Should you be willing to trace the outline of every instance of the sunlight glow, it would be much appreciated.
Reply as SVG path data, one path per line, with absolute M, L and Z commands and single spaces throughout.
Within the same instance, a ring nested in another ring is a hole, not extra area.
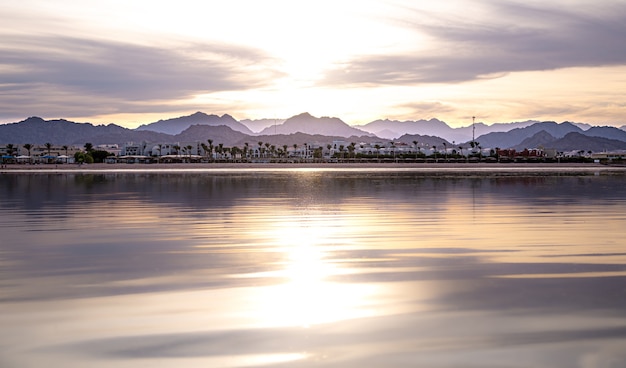
M 288 118 L 306 111 L 316 116 L 337 116 L 350 125 L 366 124 L 378 119 L 412 120 L 438 118 L 453 127 L 469 126 L 468 117 L 477 116 L 484 124 L 525 120 L 584 121 L 592 124 L 623 126 L 624 67 L 619 50 L 619 38 L 603 40 L 601 30 L 589 32 L 597 24 L 617 35 L 622 29 L 610 23 L 623 11 L 619 0 L 611 0 L 600 6 L 584 2 L 534 2 L 521 8 L 540 10 L 554 17 L 533 17 L 515 11 L 518 3 L 457 0 L 434 2 L 364 0 L 359 2 L 330 0 L 298 2 L 285 0 L 179 1 L 128 1 L 24 0 L 0 5 L 4 27 L 0 31 L 3 48 L 10 56 L 0 69 L 5 76 L 23 75 L 25 81 L 3 85 L 10 92 L 0 104 L 0 123 L 11 122 L 27 114 L 98 124 L 114 123 L 129 128 L 198 111 L 232 115 L 237 119 Z M 548 37 L 537 37 L 537 45 L 512 47 L 512 51 L 543 63 L 518 64 L 507 54 L 483 52 L 498 49 L 503 38 L 542 32 Z M 194 65 L 199 72 L 191 76 L 170 67 L 172 77 L 135 83 L 136 92 L 130 100 L 124 87 L 114 88 L 116 80 L 126 81 L 129 75 L 161 75 L 168 64 Z M 139 49 L 154 52 L 153 62 L 117 65 L 119 57 L 95 62 L 92 53 L 135 55 Z M 223 82 L 183 83 L 216 67 L 223 69 Z M 568 50 L 545 51 L 562 38 L 576 46 Z M 110 79 L 93 78 L 93 69 L 112 74 Z M 589 27 L 571 27 L 580 18 L 589 21 Z M 594 39 L 600 40 L 598 51 L 591 47 Z M 486 59 L 477 63 L 476 53 Z M 155 89 L 169 92 L 152 95 Z
M 261 325 L 282 326 L 299 326 L 307 328 L 312 325 L 368 316 L 374 313 L 364 307 L 374 292 L 373 285 L 350 284 L 328 281 L 329 278 L 346 272 L 330 260 L 331 246 L 336 228 L 330 220 L 321 217 L 308 217 L 300 222 L 286 221 L 278 224 L 271 230 L 277 244 L 286 244 L 282 249 L 284 253 L 284 261 L 281 270 L 273 275 L 284 278 L 285 282 L 280 284 L 263 288 L 256 302 L 258 315 Z

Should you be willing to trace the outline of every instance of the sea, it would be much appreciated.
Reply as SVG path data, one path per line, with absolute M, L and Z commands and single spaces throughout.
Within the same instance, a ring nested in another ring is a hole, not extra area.
M 503 367 L 626 368 L 626 173 L 606 171 L 475 171 L 293 168 L 264 170 L 235 168 L 222 170 L 181 170 L 69 172 L 7 172 L 0 175 L 0 367 L 313 367 Z

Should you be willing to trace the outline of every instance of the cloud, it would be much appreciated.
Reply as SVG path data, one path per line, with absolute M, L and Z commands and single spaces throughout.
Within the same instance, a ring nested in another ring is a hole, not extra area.
M 402 19 L 402 24 L 411 30 L 436 41 L 430 49 L 410 54 L 380 55 L 362 55 L 330 70 L 321 84 L 329 85 L 369 85 L 392 84 L 455 83 L 485 78 L 495 78 L 511 72 L 547 70 L 581 66 L 588 67 L 626 64 L 626 23 L 622 21 L 626 16 L 626 2 L 611 2 L 604 8 L 550 8 L 545 5 L 532 5 L 517 3 L 487 2 L 483 4 L 489 17 L 474 19 L 469 15 L 465 18 L 453 18 L 447 14 L 433 14 L 415 10 L 409 13 L 410 18 Z
M 276 61 L 256 49 L 220 44 L 189 44 L 157 47 L 102 40 L 92 40 L 63 36 L 46 37 L 40 36 L 2 35 L 2 62 L 0 66 L 0 93 L 3 97 L 0 108 L 6 116 L 17 113 L 22 116 L 29 113 L 31 108 L 49 111 L 61 110 L 59 102 L 71 111 L 79 110 L 85 114 L 107 111 L 113 106 L 120 110 L 139 110 L 150 105 L 149 111 L 154 111 L 154 104 L 160 102 L 173 103 L 199 94 L 223 91 L 243 90 L 267 85 L 282 75 L 272 66 Z
M 395 105 L 395 109 L 408 110 L 411 115 L 428 116 L 437 116 L 441 114 L 450 113 L 455 111 L 454 107 L 448 104 L 436 101 L 423 101 L 419 102 L 413 102 Z

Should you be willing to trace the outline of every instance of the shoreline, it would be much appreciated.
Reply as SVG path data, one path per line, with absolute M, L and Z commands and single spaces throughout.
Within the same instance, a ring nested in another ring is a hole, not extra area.
M 34 164 L 8 164 L 0 169 L 0 174 L 19 173 L 135 173 L 216 172 L 223 171 L 227 172 L 300 171 L 399 171 L 433 173 L 525 173 L 529 174 L 566 173 L 626 173 L 626 166 L 615 166 L 592 163 L 450 163 L 190 163 L 146 164 L 102 164 Z

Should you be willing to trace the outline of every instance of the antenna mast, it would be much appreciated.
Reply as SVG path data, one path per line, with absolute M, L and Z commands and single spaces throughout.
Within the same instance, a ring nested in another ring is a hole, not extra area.
M 473 121 L 472 126 L 472 141 L 474 144 L 475 140 L 475 116 L 472 116 Z

